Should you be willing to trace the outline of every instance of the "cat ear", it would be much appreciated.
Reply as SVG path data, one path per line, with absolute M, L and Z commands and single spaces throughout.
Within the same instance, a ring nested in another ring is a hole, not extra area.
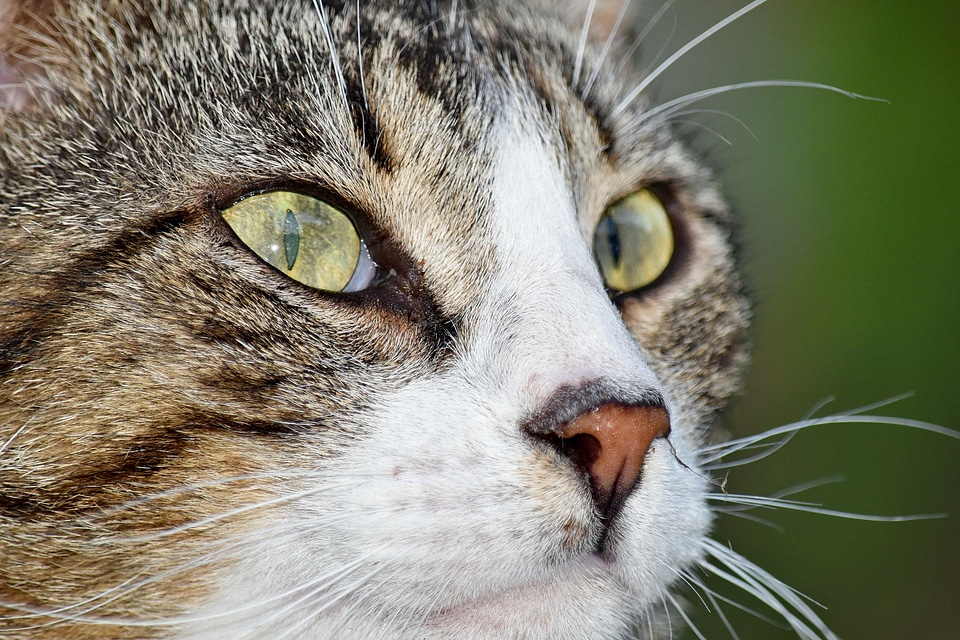
M 0 115 L 23 109 L 33 103 L 46 78 L 43 65 L 39 63 L 37 43 L 44 33 L 49 31 L 49 18 L 54 10 L 54 2 L 50 0 L 0 0 Z

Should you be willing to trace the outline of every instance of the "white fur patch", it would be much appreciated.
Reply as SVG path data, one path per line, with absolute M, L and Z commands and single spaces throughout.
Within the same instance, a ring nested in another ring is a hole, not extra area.
M 589 248 L 578 227 L 577 213 L 556 154 L 518 120 L 503 125 L 498 161 L 492 178 L 494 207 L 490 241 L 491 271 L 472 311 L 458 360 L 441 375 L 421 378 L 394 395 L 367 417 L 373 435 L 336 462 L 335 468 L 303 484 L 318 491 L 290 503 L 286 517 L 301 533 L 258 542 L 209 608 L 217 612 L 252 601 L 264 604 L 196 627 L 193 632 L 227 638 L 255 628 L 259 637 L 373 637 L 450 639 L 523 638 L 585 640 L 624 632 L 645 612 L 661 605 L 664 589 L 676 579 L 676 569 L 699 558 L 700 541 L 709 524 L 702 477 L 678 461 L 693 463 L 683 425 L 674 424 L 669 443 L 658 439 L 648 454 L 639 484 L 616 521 L 603 559 L 592 552 L 599 526 L 587 486 L 572 464 L 537 447 L 522 431 L 522 420 L 559 388 L 602 378 L 664 392 L 606 295 Z

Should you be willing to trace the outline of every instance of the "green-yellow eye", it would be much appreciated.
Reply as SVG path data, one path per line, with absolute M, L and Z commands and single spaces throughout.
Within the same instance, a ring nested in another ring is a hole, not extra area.
M 375 267 L 364 244 L 349 217 L 338 209 L 318 199 L 295 192 L 275 191 L 247 197 L 221 212 L 222 217 L 244 244 L 266 262 L 297 281 L 314 288 L 333 292 L 358 290 L 366 287 L 372 279 Z
M 607 286 L 614 290 L 622 292 L 633 291 L 653 283 L 666 269 L 674 253 L 674 235 L 669 216 L 660 199 L 649 190 L 642 189 L 609 206 L 601 217 L 594 234 L 594 251 Z

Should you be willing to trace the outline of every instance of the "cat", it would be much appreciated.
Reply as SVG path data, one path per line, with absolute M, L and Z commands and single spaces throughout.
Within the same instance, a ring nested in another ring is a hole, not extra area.
M 721 460 L 755 440 L 715 443 L 710 429 L 747 366 L 750 311 L 730 244 L 733 219 L 708 169 L 672 134 L 670 117 L 687 102 L 650 105 L 644 90 L 664 66 L 643 77 L 630 70 L 629 4 L 496 3 L 492 0 L 369 2 L 206 0 L 198 2 L 0 2 L 0 292 L 0 635 L 5 638 L 662 638 L 685 617 L 683 585 L 703 586 L 697 568 L 724 574 L 783 615 L 801 638 L 835 637 L 801 598 L 762 570 L 709 537 Z

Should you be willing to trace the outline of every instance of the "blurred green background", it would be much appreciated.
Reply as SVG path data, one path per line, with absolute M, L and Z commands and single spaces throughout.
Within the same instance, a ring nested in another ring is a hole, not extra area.
M 817 415 L 850 409 L 912 391 L 915 395 L 880 411 L 960 428 L 960 3 L 943 1 L 916 3 L 857 0 L 771 0 L 674 64 L 655 89 L 659 101 L 711 86 L 756 79 L 814 80 L 887 100 L 888 104 L 857 100 L 818 90 L 783 88 L 749 90 L 704 102 L 701 107 L 722 110 L 742 120 L 752 133 L 727 117 L 701 113 L 687 129 L 695 146 L 714 167 L 742 224 L 743 266 L 756 303 L 753 364 L 744 392 L 727 414 L 724 427 L 737 437 L 800 419 L 823 398 L 837 398 Z M 900 523 L 872 523 L 783 511 L 758 513 L 782 526 L 782 531 L 727 516 L 718 522 L 717 538 L 824 605 L 823 618 L 842 639 L 960 639 L 960 441 L 899 427 L 859 425 L 823 427 L 805 432 L 769 460 L 732 472 L 729 492 L 768 493 L 816 479 L 842 475 L 846 480 L 801 495 L 829 508 L 875 514 L 948 513 L 945 519 Z M 678 0 L 671 51 L 747 2 L 721 0 Z M 741 639 L 795 639 L 795 634 L 726 607 Z M 701 612 L 694 619 L 709 640 L 729 637 L 716 616 Z M 674 17 L 666 15 L 661 33 L 669 31 Z M 764 610 L 741 593 L 739 602 Z M 661 43 L 651 40 L 645 52 L 655 52 Z M 650 3 L 643 11 L 651 15 L 660 3 Z

